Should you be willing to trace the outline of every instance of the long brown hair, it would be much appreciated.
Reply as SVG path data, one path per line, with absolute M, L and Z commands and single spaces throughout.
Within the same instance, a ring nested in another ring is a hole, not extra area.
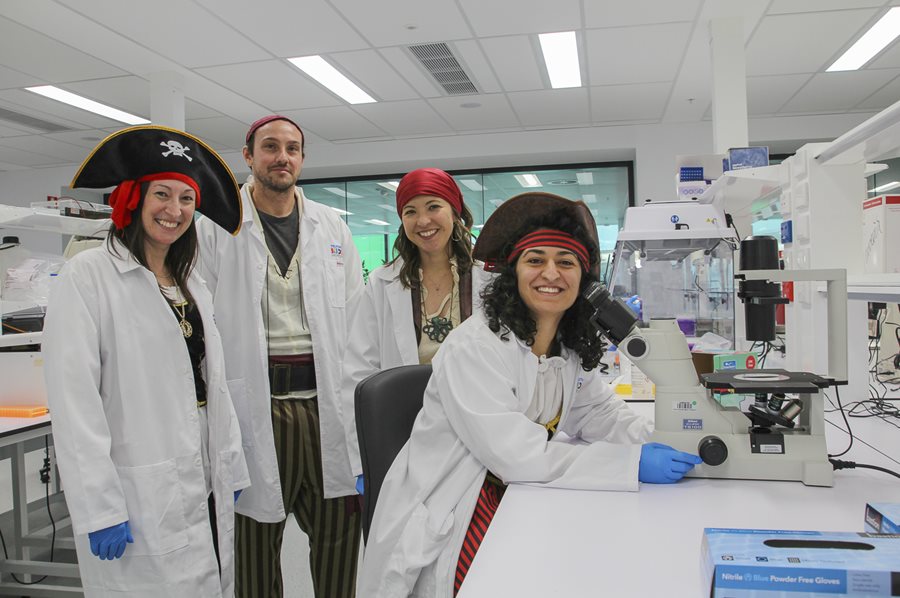
M 467 273 L 471 270 L 473 261 L 472 254 L 472 241 L 471 228 L 474 221 L 473 217 L 467 206 L 462 204 L 462 213 L 457 216 L 454 212 L 454 220 L 453 231 L 449 242 L 452 254 L 456 259 L 457 271 L 460 276 Z M 392 266 L 398 259 L 402 259 L 403 263 L 399 275 L 400 281 L 406 289 L 419 285 L 418 273 L 421 263 L 419 248 L 408 238 L 401 221 L 393 249 L 397 256 L 387 264 Z
M 165 259 L 165 264 L 186 301 L 193 304 L 194 300 L 186 284 L 194 264 L 198 251 L 198 243 L 195 222 L 193 218 L 186 231 L 170 246 Z M 149 269 L 144 249 L 146 234 L 142 222 L 142 209 L 149 186 L 147 182 L 141 183 L 140 192 L 141 198 L 137 206 L 131 213 L 131 222 L 122 229 L 116 229 L 114 224 L 110 225 L 110 230 L 107 242 L 109 250 L 116 255 L 119 255 L 115 240 L 119 241 L 143 267 Z

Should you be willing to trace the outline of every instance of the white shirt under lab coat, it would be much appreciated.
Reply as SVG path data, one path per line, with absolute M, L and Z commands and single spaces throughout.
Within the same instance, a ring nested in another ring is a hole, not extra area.
M 241 189 L 243 217 L 241 231 L 234 238 L 204 216 L 197 221 L 200 258 L 198 268 L 213 295 L 217 319 L 224 346 L 228 383 L 240 424 L 252 484 L 241 496 L 236 511 L 261 522 L 277 522 L 285 519 L 271 419 L 271 395 L 268 374 L 268 352 L 261 303 L 266 284 L 267 254 L 263 233 L 253 220 L 253 205 L 248 182 Z M 361 261 L 348 228 L 334 210 L 304 197 L 298 187 L 295 195 L 303 204 L 299 226 L 299 246 L 302 292 L 312 338 L 321 434 L 322 463 L 325 498 L 356 494 L 344 432 L 344 415 L 340 398 L 342 359 L 347 340 L 347 315 L 361 296 L 363 287 Z
M 460 549 L 488 469 L 504 481 L 573 489 L 637 491 L 641 445 L 651 433 L 648 420 L 632 412 L 594 372 L 584 372 L 576 355 L 564 348 L 564 396 L 559 430 L 588 444 L 548 441 L 546 428 L 523 415 L 533 399 L 539 361 L 530 348 L 509 332 L 509 341 L 503 341 L 488 328 L 484 315 L 478 312 L 450 334 L 433 362 L 434 370 L 410 439 L 391 467 L 382 486 L 369 535 L 357 592 L 358 596 L 450 598 Z
M 363 297 L 353 315 L 347 350 L 344 357 L 343 388 L 344 413 L 349 415 L 345 421 L 345 431 L 353 474 L 357 476 L 362 473 L 355 419 L 355 389 L 359 382 L 378 371 L 404 365 L 419 364 L 418 348 L 413 320 L 411 290 L 403 285 L 399 277 L 404 261 L 399 257 L 395 262 L 378 268 L 370 273 Z M 493 276 L 483 270 L 481 263 L 473 265 L 471 290 L 473 313 L 477 312 L 480 304 L 480 292 Z
M 154 275 L 138 263 L 120 243 L 117 257 L 104 244 L 75 256 L 53 281 L 44 330 L 42 349 L 56 454 L 74 530 L 83 587 L 87 596 L 108 596 L 208 598 L 233 595 L 233 568 L 234 491 L 248 486 L 249 476 L 242 452 L 239 429 L 225 381 L 222 348 L 213 318 L 211 297 L 195 271 L 187 282 L 202 318 L 205 335 L 208 445 L 221 560 L 221 577 L 213 548 L 202 459 L 201 431 L 190 357 L 179 324 L 159 289 Z M 128 520 L 134 539 L 120 560 L 102 561 L 91 554 L 87 534 Z

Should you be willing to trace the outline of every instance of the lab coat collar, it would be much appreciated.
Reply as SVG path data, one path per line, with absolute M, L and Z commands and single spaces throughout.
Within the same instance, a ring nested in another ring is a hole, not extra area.
M 113 238 L 112 241 L 116 248 L 110 248 L 108 244 L 104 242 L 104 246 L 111 258 L 115 266 L 120 273 L 125 273 L 140 268 L 145 268 L 134 257 L 128 248 L 117 238 Z

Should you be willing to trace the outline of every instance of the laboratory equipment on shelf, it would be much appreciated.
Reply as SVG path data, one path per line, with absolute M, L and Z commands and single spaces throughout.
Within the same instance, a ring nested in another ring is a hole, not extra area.
M 804 271 L 748 270 L 738 273 L 746 280 L 773 281 L 796 280 L 827 280 L 829 296 L 829 325 L 833 340 L 830 361 L 834 376 L 779 370 L 734 371 L 705 374 L 698 379 L 684 334 L 674 319 L 653 319 L 647 328 L 636 326 L 637 318 L 621 299 L 614 299 L 603 285 L 594 283 L 583 293 L 596 310 L 592 321 L 601 333 L 656 383 L 654 440 L 684 451 L 699 454 L 703 460 L 687 476 L 711 478 L 775 480 L 796 480 L 808 485 L 829 486 L 833 485 L 833 467 L 828 458 L 825 440 L 824 400 L 821 394 L 824 388 L 846 382 L 846 272 L 842 270 Z M 730 392 L 751 394 L 756 398 L 746 411 L 741 405 L 724 406 L 713 395 Z
M 734 348 L 734 307 L 733 256 L 737 241 L 736 234 L 727 226 L 725 214 L 717 205 L 681 202 L 667 203 L 652 203 L 627 209 L 623 228 L 619 233 L 615 249 L 609 287 L 616 298 L 640 297 L 641 318 L 644 323 L 659 318 L 674 318 L 690 344 L 709 331 L 730 341 L 730 348 Z

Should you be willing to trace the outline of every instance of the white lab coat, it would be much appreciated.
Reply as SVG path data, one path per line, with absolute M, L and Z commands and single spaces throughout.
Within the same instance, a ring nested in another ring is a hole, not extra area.
M 261 522 L 276 522 L 286 519 L 273 436 L 266 336 L 261 307 L 267 272 L 267 254 L 263 233 L 253 220 L 253 204 L 247 184 L 241 189 L 243 217 L 240 233 L 233 237 L 203 216 L 197 222 L 200 245 L 199 269 L 213 294 L 215 309 L 224 347 L 228 384 L 239 419 L 252 485 L 241 495 L 236 511 Z M 312 338 L 317 387 L 325 499 L 356 493 L 344 433 L 344 416 L 340 399 L 341 363 L 346 344 L 346 314 L 351 313 L 363 290 L 360 258 L 347 226 L 331 208 L 306 199 L 298 187 L 296 192 L 303 205 L 299 226 L 301 283 L 305 308 Z
M 344 359 L 343 391 L 344 413 L 349 415 L 345 421 L 345 431 L 353 474 L 357 476 L 362 473 L 355 419 L 355 389 L 359 382 L 378 371 L 404 365 L 419 364 L 419 358 L 414 325 L 410 289 L 404 287 L 399 276 L 404 261 L 399 257 L 393 264 L 382 266 L 370 273 L 363 297 L 353 315 L 348 347 Z M 483 270 L 483 264 L 477 263 L 472 268 L 472 299 L 473 313 L 477 312 L 481 303 L 480 292 L 493 276 Z
M 382 598 L 417 597 L 450 598 L 460 549 L 487 469 L 506 482 L 523 482 L 541 486 L 596 490 L 637 490 L 640 445 L 650 435 L 649 421 L 631 411 L 594 372 L 584 372 L 575 353 L 563 350 L 567 362 L 563 368 L 564 392 L 560 430 L 589 444 L 548 441 L 545 428 L 523 415 L 533 397 L 539 359 L 511 333 L 505 342 L 490 330 L 482 313 L 477 313 L 449 334 L 433 363 L 434 372 L 425 392 L 423 408 L 416 420 L 410 440 L 399 453 L 384 481 L 368 538 L 357 595 Z
M 239 429 L 225 381 L 221 343 L 213 320 L 211 297 L 195 271 L 187 282 L 202 317 L 205 337 L 210 472 L 216 507 L 221 576 L 213 549 L 201 449 L 201 430 L 190 358 L 182 332 L 152 273 L 140 265 L 121 244 L 116 257 L 105 245 L 81 253 L 68 262 L 53 283 L 44 329 L 42 348 L 56 454 L 74 530 L 83 587 L 87 596 L 101 596 L 213 598 L 233 596 L 234 491 L 248 486 L 249 476 L 242 452 Z M 134 539 L 120 560 L 102 561 L 90 553 L 88 534 L 128 520 Z

